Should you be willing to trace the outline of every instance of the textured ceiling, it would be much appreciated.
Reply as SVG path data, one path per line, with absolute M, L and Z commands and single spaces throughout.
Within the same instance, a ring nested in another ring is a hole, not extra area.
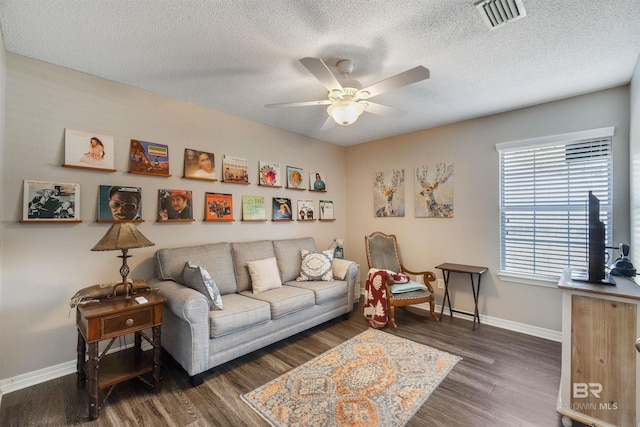
M 640 0 L 523 0 L 527 16 L 489 32 L 472 0 L 322 0 L 186 0 L 0 0 L 0 26 L 7 51 L 77 70 L 340 145 L 346 146 L 626 84 L 630 79 L 640 52 Z M 333 67 L 339 59 L 351 59 L 357 66 L 351 77 L 366 86 L 422 64 L 431 71 L 430 79 L 374 97 L 372 101 L 408 111 L 403 116 L 390 118 L 364 113 L 354 125 L 320 130 L 326 118 L 326 107 L 315 106 L 281 109 L 265 109 L 264 104 L 326 99 L 326 90 L 297 60 L 306 56 L 319 57 Z

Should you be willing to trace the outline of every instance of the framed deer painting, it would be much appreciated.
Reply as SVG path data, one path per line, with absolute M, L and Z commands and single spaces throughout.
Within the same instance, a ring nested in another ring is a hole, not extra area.
M 405 217 L 405 195 L 404 184 L 405 178 L 404 169 L 391 169 L 389 170 L 375 172 L 373 185 L 374 195 L 374 213 L 376 217 Z
M 415 216 L 419 218 L 452 218 L 454 213 L 453 192 L 454 188 L 453 183 L 454 168 L 452 164 L 451 165 L 443 162 L 429 165 L 423 165 L 416 168 L 414 192 L 415 204 Z

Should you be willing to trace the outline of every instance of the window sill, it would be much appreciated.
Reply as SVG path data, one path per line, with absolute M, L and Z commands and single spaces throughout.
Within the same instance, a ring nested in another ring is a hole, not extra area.
M 505 272 L 500 271 L 497 275 L 502 281 L 537 286 L 552 288 L 557 288 L 557 285 L 560 278 L 559 277 L 555 278 L 550 276 L 528 276 L 517 274 Z

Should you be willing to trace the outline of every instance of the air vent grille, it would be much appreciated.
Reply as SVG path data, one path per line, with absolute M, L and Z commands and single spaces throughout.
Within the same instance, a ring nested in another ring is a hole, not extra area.
M 511 22 L 526 16 L 526 12 L 523 5 L 522 0 L 477 0 L 475 4 L 486 25 L 492 30 Z

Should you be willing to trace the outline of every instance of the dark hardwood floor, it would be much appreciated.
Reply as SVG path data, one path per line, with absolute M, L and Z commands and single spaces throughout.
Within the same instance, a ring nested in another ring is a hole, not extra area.
M 74 374 L 5 395 L 0 406 L 0 426 L 59 426 L 72 425 L 95 426 L 264 426 L 269 425 L 242 401 L 240 396 L 363 331 L 368 327 L 359 305 L 349 320 L 339 318 L 214 369 L 201 386 L 191 387 L 187 376 L 176 364 L 169 361 L 163 367 L 162 392 L 154 396 L 141 381 L 133 380 L 116 386 L 103 407 L 97 420 L 89 421 L 85 390 L 76 390 L 76 378 Z M 476 331 L 472 331 L 470 321 L 445 317 L 442 323 L 422 321 L 397 310 L 398 329 L 385 331 L 461 356 L 462 360 L 440 385 L 407 426 L 475 426 L 507 427 L 528 426 L 561 427 L 560 417 L 555 411 L 560 375 L 560 343 L 554 342 L 481 324 Z

